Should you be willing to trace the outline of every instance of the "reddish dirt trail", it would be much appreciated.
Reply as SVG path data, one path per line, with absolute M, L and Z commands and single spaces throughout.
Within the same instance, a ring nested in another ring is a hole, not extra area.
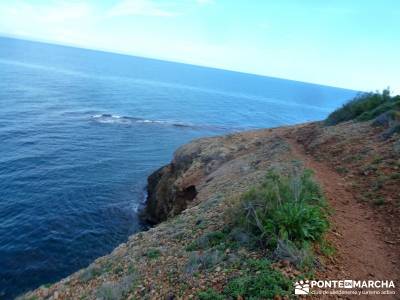
M 333 226 L 332 230 L 328 237 L 334 244 L 337 249 L 337 254 L 334 262 L 332 266 L 328 266 L 326 271 L 319 275 L 329 279 L 387 280 L 394 280 L 397 288 L 395 296 L 382 295 L 372 296 L 368 298 L 360 296 L 352 296 L 357 299 L 400 299 L 399 283 L 400 284 L 399 267 L 398 246 L 392 245 L 384 240 L 383 229 L 384 225 L 375 219 L 373 209 L 365 205 L 358 203 L 350 191 L 346 190 L 344 179 L 330 168 L 322 163 L 314 160 L 312 156 L 305 153 L 303 146 L 291 139 L 287 139 L 291 146 L 293 153 L 304 161 L 307 168 L 314 170 L 317 179 L 323 187 L 327 198 L 334 211 L 331 219 Z

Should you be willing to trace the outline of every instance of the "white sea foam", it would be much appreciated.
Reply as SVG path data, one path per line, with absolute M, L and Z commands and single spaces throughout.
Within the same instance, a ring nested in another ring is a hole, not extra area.
M 123 116 L 111 114 L 103 113 L 105 114 L 96 114 L 91 116 L 91 119 L 96 122 L 100 123 L 109 124 L 128 124 L 128 125 L 136 123 L 151 124 L 155 124 L 180 127 L 189 127 L 193 128 L 198 127 L 202 127 L 200 126 L 196 126 L 192 124 L 172 121 L 164 120 L 155 120 L 139 118 L 135 117 Z
M 99 123 L 114 124 L 132 124 L 134 120 L 128 117 L 124 117 L 119 115 L 107 114 L 96 114 L 91 117 L 92 120 Z
M 213 130 L 213 131 L 218 130 L 226 131 L 228 128 L 222 126 L 208 125 L 202 125 L 182 122 L 178 121 L 170 120 L 155 120 L 147 119 L 136 117 L 123 116 L 105 113 L 101 114 L 96 114 L 91 116 L 91 120 L 98 123 L 107 124 L 131 125 L 138 124 L 155 125 L 164 126 L 170 126 L 182 128 L 198 129 Z M 230 131 L 235 131 L 235 128 L 229 128 Z

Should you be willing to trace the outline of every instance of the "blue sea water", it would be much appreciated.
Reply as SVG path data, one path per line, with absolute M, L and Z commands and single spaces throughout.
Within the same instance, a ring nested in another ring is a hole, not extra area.
M 154 170 L 169 161 L 176 148 L 192 139 L 246 129 L 269 127 L 323 119 L 333 109 L 355 95 L 354 91 L 260 76 L 135 57 L 0 37 L 0 299 L 10 299 L 22 292 L 46 283 L 54 282 L 87 265 L 96 258 L 108 253 L 120 243 L 126 241 L 129 235 L 142 229 L 137 213 L 145 198 L 146 177 Z

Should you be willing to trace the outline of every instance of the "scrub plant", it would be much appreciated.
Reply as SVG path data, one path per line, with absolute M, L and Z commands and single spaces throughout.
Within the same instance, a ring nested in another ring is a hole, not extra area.
M 284 176 L 279 174 L 274 171 L 270 171 L 261 185 L 252 189 L 243 195 L 239 211 L 241 214 L 239 220 L 240 225 L 246 228 L 264 244 L 267 248 L 274 249 L 277 245 L 277 240 L 287 240 L 301 248 L 306 244 L 312 242 L 320 241 L 323 235 L 327 230 L 329 226 L 327 217 L 328 211 L 325 199 L 319 186 L 312 178 L 313 174 L 311 170 L 306 170 L 299 174 L 295 174 L 288 176 Z

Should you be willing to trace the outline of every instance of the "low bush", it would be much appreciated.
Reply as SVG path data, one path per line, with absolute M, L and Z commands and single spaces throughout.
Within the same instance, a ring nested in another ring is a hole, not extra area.
M 400 109 L 400 98 L 398 97 L 394 97 L 393 100 L 387 101 L 380 105 L 374 109 L 367 111 L 364 112 L 360 115 L 357 118 L 358 121 L 366 121 L 370 120 L 379 116 L 386 112 L 388 112 L 388 117 L 393 120 L 398 118 L 398 116 Z
M 340 108 L 331 113 L 325 121 L 325 125 L 335 125 L 339 123 L 351 120 L 364 121 L 370 120 L 376 117 L 385 112 L 390 111 L 400 111 L 400 96 L 396 96 L 394 97 L 390 96 L 390 89 L 386 89 L 381 92 L 365 93 L 360 94 L 345 104 Z
M 220 231 L 216 231 L 214 232 L 210 232 L 203 235 L 187 246 L 186 249 L 188 251 L 203 250 L 211 248 L 218 245 L 226 239 L 226 234 Z
M 232 245 L 252 247 L 255 243 L 272 251 L 266 256 L 274 260 L 286 260 L 291 262 L 300 269 L 312 274 L 317 261 L 313 251 L 315 242 L 324 242 L 323 236 L 329 227 L 328 218 L 328 208 L 320 186 L 313 179 L 313 173 L 309 170 L 302 170 L 298 167 L 288 176 L 280 174 L 274 171 L 269 171 L 263 183 L 254 187 L 235 201 L 231 210 L 227 215 L 229 226 L 229 230 L 218 232 L 207 233 L 190 245 L 190 250 L 199 250 L 192 252 L 187 267 L 187 272 L 192 273 L 202 269 L 213 267 L 221 262 L 222 255 L 214 255 L 225 252 L 221 246 Z M 210 288 L 197 294 L 198 299 L 270 299 L 290 297 L 293 287 L 292 281 L 279 271 L 272 268 L 269 259 L 251 259 L 247 258 L 236 262 L 235 269 L 241 269 L 240 275 L 233 276 L 227 283 L 221 293 Z
M 261 241 L 269 248 L 276 248 L 278 240 L 287 240 L 302 248 L 304 243 L 319 241 L 328 228 L 327 211 L 326 203 L 322 192 L 319 186 L 312 178 L 312 171 L 306 170 L 301 174 L 297 174 L 289 176 L 283 176 L 273 171 L 269 172 L 265 180 L 262 185 L 254 188 L 243 195 L 242 200 L 238 208 L 239 221 L 239 225 L 243 226 Z
M 226 299 L 225 296 L 222 295 L 218 292 L 213 289 L 207 289 L 207 290 L 199 292 L 197 296 L 199 300 L 222 300 Z
M 223 251 L 227 249 L 236 249 L 240 247 L 249 247 L 249 248 L 253 246 L 253 237 L 247 232 L 241 228 L 226 228 L 221 231 L 208 232 L 204 234 L 195 240 L 186 247 L 186 251 L 195 251 L 211 249 L 217 249 Z
M 235 278 L 229 282 L 224 292 L 227 296 L 231 296 L 234 299 L 241 297 L 245 299 L 273 299 L 279 296 L 287 296 L 291 294 L 292 282 L 282 274 L 282 273 L 271 268 L 269 261 L 265 260 L 248 260 L 247 264 L 249 267 L 245 275 Z
M 330 243 L 328 241 L 324 240 L 319 246 L 319 250 L 320 250 L 322 254 L 328 257 L 332 257 L 336 252 L 337 251 L 335 247 Z
M 226 286 L 223 292 L 220 293 L 212 289 L 210 289 L 198 293 L 198 298 L 203 300 L 214 299 L 274 299 L 278 297 L 288 296 L 292 294 L 292 282 L 280 272 L 273 269 L 271 266 L 269 261 L 265 259 L 247 259 L 242 265 L 243 275 L 231 279 Z
M 148 250 L 146 254 L 147 257 L 151 260 L 159 258 L 160 254 L 161 254 L 159 249 L 151 248 L 149 249 Z

